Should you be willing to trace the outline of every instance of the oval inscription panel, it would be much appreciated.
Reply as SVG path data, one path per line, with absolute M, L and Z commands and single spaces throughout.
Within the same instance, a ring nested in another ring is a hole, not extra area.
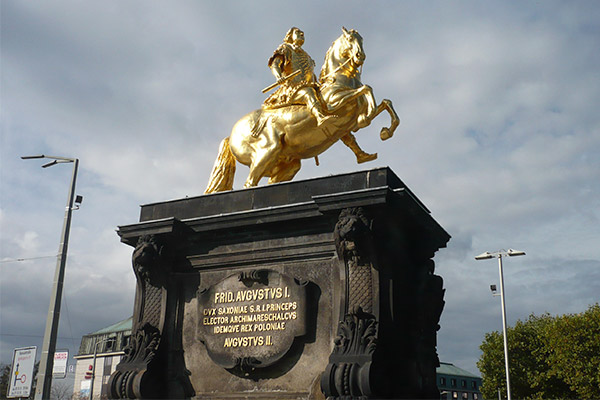
M 291 277 L 272 270 L 262 269 L 241 272 L 230 276 L 210 287 L 201 291 L 198 296 L 198 337 L 206 346 L 209 355 L 214 362 L 227 369 L 238 367 L 245 371 L 269 366 L 281 359 L 290 348 L 295 337 L 306 334 L 306 286 Z

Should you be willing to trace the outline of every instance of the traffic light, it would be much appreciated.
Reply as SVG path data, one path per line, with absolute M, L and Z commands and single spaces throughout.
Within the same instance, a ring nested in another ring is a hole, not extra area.
M 93 370 L 93 366 L 91 365 L 89 365 L 88 370 L 85 374 L 85 379 L 92 379 L 94 373 Z

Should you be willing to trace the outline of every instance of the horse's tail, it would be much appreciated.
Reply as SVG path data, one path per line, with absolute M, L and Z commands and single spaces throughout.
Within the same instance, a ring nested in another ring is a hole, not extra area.
M 205 194 L 229 190 L 232 190 L 233 186 L 234 176 L 236 168 L 236 160 L 230 148 L 229 141 L 229 136 L 221 141 L 218 155 L 216 159 L 210 176 L 208 185 L 205 191 Z

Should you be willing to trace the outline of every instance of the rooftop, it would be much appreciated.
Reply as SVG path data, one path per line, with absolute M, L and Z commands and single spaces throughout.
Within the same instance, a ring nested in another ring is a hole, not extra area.
M 88 335 L 96 335 L 117 332 L 131 330 L 132 328 L 132 317 L 130 317 L 126 319 L 109 326 L 101 329 L 97 331 L 91 333 Z
M 436 368 L 436 373 L 439 374 L 459 376 L 474 378 L 479 378 L 481 377 L 470 372 L 455 366 L 452 363 L 440 362 L 440 366 Z

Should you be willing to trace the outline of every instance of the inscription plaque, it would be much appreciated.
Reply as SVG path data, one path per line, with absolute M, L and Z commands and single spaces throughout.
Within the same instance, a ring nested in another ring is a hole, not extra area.
M 230 276 L 208 288 L 203 289 L 198 296 L 198 337 L 206 346 L 209 355 L 214 362 L 227 369 L 238 367 L 245 371 L 269 366 L 283 357 L 290 348 L 295 337 L 304 335 L 306 331 L 306 284 L 274 270 L 261 269 L 241 272 Z

